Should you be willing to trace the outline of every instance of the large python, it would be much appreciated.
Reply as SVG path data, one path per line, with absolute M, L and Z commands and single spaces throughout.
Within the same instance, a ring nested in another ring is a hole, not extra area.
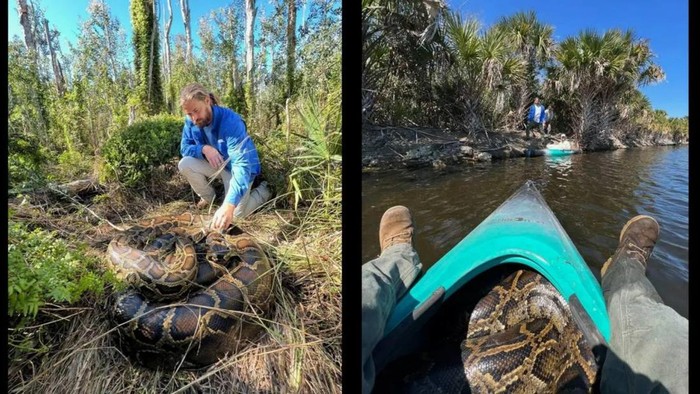
M 575 322 L 568 305 L 558 291 L 542 276 L 530 270 L 517 270 L 498 283 L 482 298 L 478 299 L 474 308 L 461 317 L 461 324 L 445 319 L 436 324 L 451 328 L 441 328 L 440 339 L 433 340 L 419 356 L 414 355 L 394 362 L 380 378 L 375 392 L 384 391 L 424 393 L 460 393 L 464 392 L 487 393 L 594 392 L 599 368 L 592 348 Z M 450 342 L 451 335 L 458 338 Z
M 163 216 L 139 222 L 113 239 L 107 249 L 109 265 L 118 276 L 130 283 L 130 288 L 115 295 L 110 306 L 111 317 L 124 341 L 124 349 L 141 363 L 152 368 L 170 367 L 196 368 L 212 364 L 227 354 L 236 352 L 259 331 L 260 325 L 255 317 L 266 312 L 270 304 L 273 279 L 270 262 L 263 250 L 250 236 L 235 228 L 225 233 L 208 229 L 211 218 L 187 213 L 177 216 Z

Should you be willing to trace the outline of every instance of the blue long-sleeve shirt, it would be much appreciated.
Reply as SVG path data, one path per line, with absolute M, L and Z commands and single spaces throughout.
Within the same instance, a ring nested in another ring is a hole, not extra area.
M 537 123 L 541 123 L 544 121 L 545 117 L 545 110 L 544 106 L 540 105 L 533 104 L 529 109 L 528 116 L 528 121 L 533 121 L 533 120 Z M 538 117 L 539 118 L 535 119 L 536 106 L 540 107 L 540 112 Z
M 181 153 L 183 157 L 189 156 L 204 160 L 202 149 L 204 145 L 210 145 L 217 149 L 225 161 L 230 157 L 231 159 L 226 165 L 226 170 L 231 172 L 232 175 L 228 192 L 224 200 L 234 205 L 238 204 L 249 188 L 250 184 L 261 171 L 260 161 L 254 144 L 247 132 L 245 123 L 240 115 L 230 109 L 213 105 L 212 110 L 212 120 L 210 124 L 202 128 L 195 125 L 190 118 L 186 117 L 181 140 Z

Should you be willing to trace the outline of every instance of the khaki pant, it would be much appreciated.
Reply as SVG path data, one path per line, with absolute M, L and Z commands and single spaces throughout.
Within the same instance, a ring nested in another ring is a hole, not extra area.
M 361 266 L 362 284 L 362 346 L 361 350 L 362 360 L 362 394 L 370 394 L 374 385 L 376 374 L 373 353 L 375 347 L 383 337 L 385 325 L 391 313 L 397 302 L 405 293 L 419 274 L 422 266 L 416 251 L 411 244 L 404 243 L 394 245 L 383 251 L 379 257 Z
M 658 392 L 685 393 L 689 392 L 689 321 L 664 303 L 651 282 L 646 278 L 645 269 L 640 262 L 623 255 L 616 261 L 612 262 L 602 279 L 602 287 L 611 326 L 611 337 L 607 356 L 601 372 L 601 393 L 645 393 Z
M 208 179 L 215 173 L 215 169 L 211 167 L 207 160 L 186 156 L 181 159 L 178 165 L 179 172 L 184 176 L 198 196 L 206 201 L 211 202 L 215 199 L 216 195 L 215 191 Z M 238 218 L 243 218 L 247 216 L 269 199 L 271 194 L 264 180 L 257 188 L 251 190 L 252 181 L 247 191 L 238 204 L 235 209 L 234 216 Z M 224 195 L 228 194 L 231 178 L 231 172 L 224 170 L 218 175 L 225 187 Z

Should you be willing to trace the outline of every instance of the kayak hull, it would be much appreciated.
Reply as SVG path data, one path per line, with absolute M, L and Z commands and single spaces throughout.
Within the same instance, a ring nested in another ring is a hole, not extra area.
M 529 267 L 542 275 L 551 282 L 569 304 L 579 325 L 588 327 L 589 334 L 587 338 L 593 345 L 610 341 L 610 325 L 600 285 L 532 181 L 528 181 L 460 242 L 429 269 L 398 302 L 386 324 L 384 336 L 375 350 L 375 362 L 379 368 L 402 352 L 409 351 L 402 343 L 404 337 L 416 334 L 443 302 L 478 275 L 492 268 L 506 264 L 516 264 Z
M 580 153 L 580 151 L 579 150 L 567 149 L 563 149 L 547 148 L 546 150 L 546 154 L 552 156 L 563 156 L 575 154 Z

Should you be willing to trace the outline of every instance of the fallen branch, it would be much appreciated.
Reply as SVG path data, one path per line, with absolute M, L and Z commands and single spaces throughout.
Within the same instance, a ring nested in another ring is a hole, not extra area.
M 407 127 L 407 129 L 414 131 L 414 132 L 423 134 L 434 138 L 443 140 L 448 141 L 453 141 L 453 139 L 446 138 L 435 135 L 424 131 Z
M 387 147 L 402 159 L 405 159 L 405 157 L 406 156 L 402 155 L 392 148 L 391 147 Z
M 90 178 L 86 179 L 82 179 L 59 185 L 56 187 L 65 193 L 72 195 L 83 196 L 81 195 L 92 193 L 99 193 L 103 188 L 93 179 Z
M 443 137 L 420 130 L 410 127 L 400 127 L 390 126 L 386 126 L 382 128 L 382 130 L 389 129 L 399 130 L 403 129 L 413 131 L 413 132 L 423 134 L 434 138 L 452 142 L 454 140 L 447 138 Z
M 125 230 L 115 225 L 106 219 L 102 218 L 89 208 L 85 205 L 76 200 L 74 197 L 68 194 L 59 188 L 49 185 L 49 189 L 54 192 L 62 195 L 66 197 L 71 200 L 71 202 L 75 204 L 84 209 L 101 221 L 107 222 L 110 226 L 119 231 L 125 231 Z

